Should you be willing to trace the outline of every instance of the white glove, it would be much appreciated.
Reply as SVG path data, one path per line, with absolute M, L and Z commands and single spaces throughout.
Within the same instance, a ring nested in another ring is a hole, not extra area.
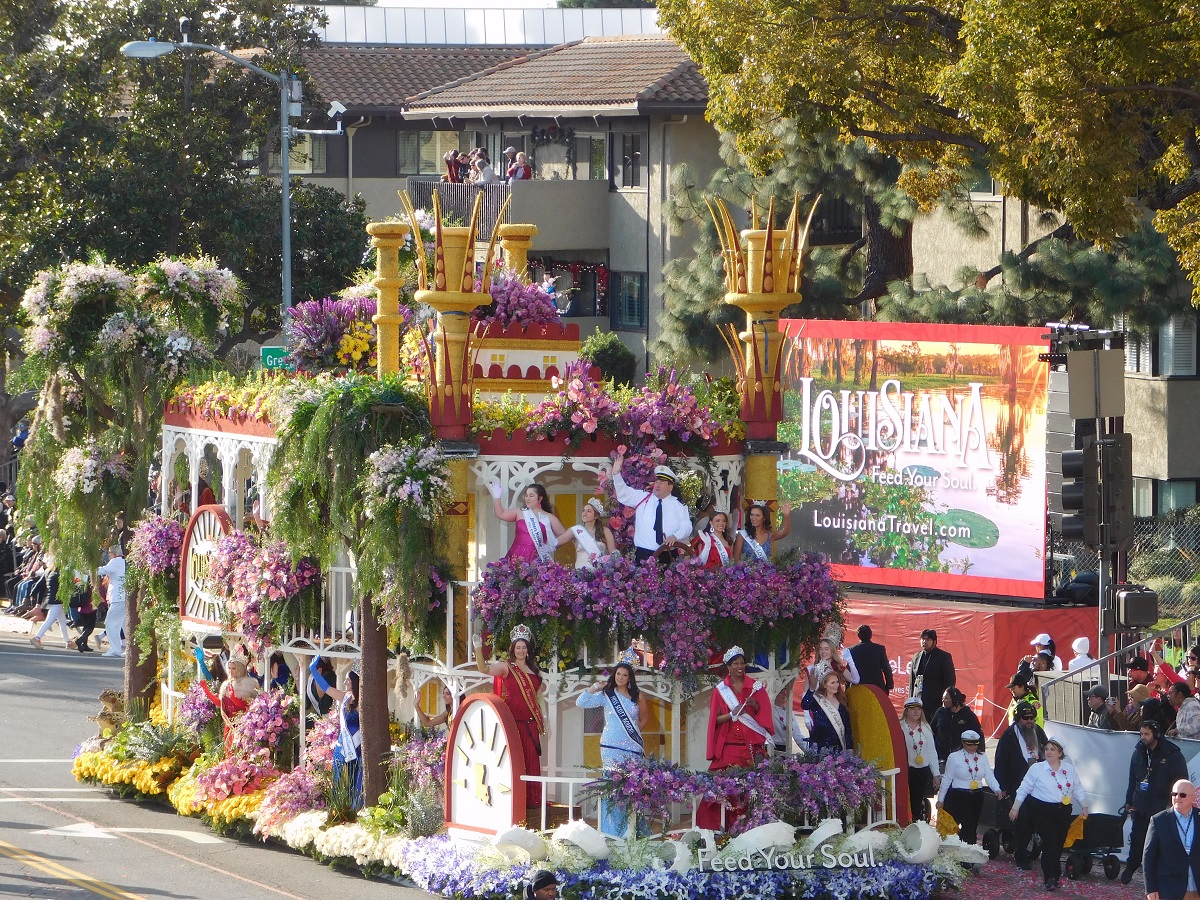
M 483 644 L 483 639 L 480 634 L 476 633 L 472 639 L 472 645 L 474 649 L 478 651 L 482 648 Z
M 499 482 L 495 481 L 489 482 L 489 489 L 492 495 L 496 499 L 500 499 L 502 492 L 502 488 Z

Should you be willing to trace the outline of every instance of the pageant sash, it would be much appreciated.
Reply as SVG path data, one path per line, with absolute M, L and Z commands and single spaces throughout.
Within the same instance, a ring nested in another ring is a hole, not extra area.
M 644 749 L 643 739 L 639 730 L 631 720 L 622 699 L 618 696 L 618 692 L 614 690 L 611 695 L 606 693 L 606 698 L 626 732 L 629 738 Z
M 735 715 L 735 710 L 739 707 L 740 702 L 726 681 L 723 680 L 717 684 L 717 689 L 728 708 L 731 716 L 734 716 L 734 720 L 761 736 L 769 742 L 773 742 L 773 734 L 764 729 L 754 718 L 743 712 L 739 715 Z M 764 689 L 762 683 L 752 679 L 751 697 L 756 691 Z
M 540 518 L 531 509 L 525 508 L 521 511 L 529 534 L 533 542 L 538 556 L 541 561 L 547 561 L 553 557 L 554 549 L 546 538 Z
M 750 548 L 759 561 L 769 562 L 768 556 L 762 545 L 755 540 L 745 529 L 739 529 L 738 533 Z
M 601 549 L 592 535 L 581 525 L 575 525 L 570 529 L 575 539 L 582 548 L 589 559 L 589 564 L 604 553 Z
M 350 733 L 346 719 L 345 704 L 344 700 L 339 706 L 340 729 L 338 738 L 343 760 L 348 763 L 358 758 L 359 748 L 361 747 L 362 739 L 361 729 L 353 734 Z

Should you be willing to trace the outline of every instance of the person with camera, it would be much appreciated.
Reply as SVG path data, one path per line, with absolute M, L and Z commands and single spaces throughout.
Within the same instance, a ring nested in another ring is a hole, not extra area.
M 1141 867 L 1147 831 L 1151 817 L 1169 807 L 1171 802 L 1171 786 L 1178 781 L 1188 779 L 1188 764 L 1178 746 L 1164 738 L 1159 724 L 1156 720 L 1146 719 L 1139 730 L 1141 738 L 1131 756 L 1125 806 L 1133 824 L 1127 861 L 1120 875 L 1122 883 L 1128 885 L 1137 869 Z

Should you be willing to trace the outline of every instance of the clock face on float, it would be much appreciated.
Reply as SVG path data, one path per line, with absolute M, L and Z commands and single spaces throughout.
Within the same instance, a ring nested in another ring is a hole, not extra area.
M 209 577 L 209 568 L 220 540 L 232 531 L 232 522 L 226 510 L 218 505 L 206 505 L 198 508 L 192 515 L 186 530 L 181 553 L 182 560 L 180 586 L 180 614 L 185 621 L 199 626 L 219 630 L 223 627 L 224 604 L 213 592 Z
M 516 721 L 502 699 L 494 694 L 475 694 L 469 696 L 461 705 L 449 732 L 446 762 L 446 823 L 449 833 L 458 830 L 477 838 L 497 834 L 526 820 L 526 784 L 520 777 L 526 773 L 525 762 Z

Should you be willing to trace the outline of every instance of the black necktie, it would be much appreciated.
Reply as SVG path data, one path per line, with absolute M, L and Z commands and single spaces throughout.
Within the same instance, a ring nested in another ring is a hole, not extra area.
M 662 500 L 658 498 L 654 524 L 654 530 L 656 542 L 660 547 L 664 542 L 663 519 Z

